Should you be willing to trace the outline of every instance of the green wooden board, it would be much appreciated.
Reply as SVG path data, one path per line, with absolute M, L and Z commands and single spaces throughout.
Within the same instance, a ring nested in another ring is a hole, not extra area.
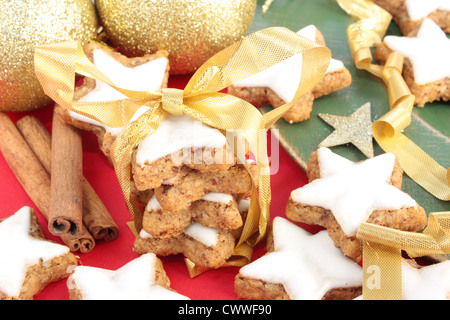
M 274 129 L 282 145 L 296 162 L 304 169 L 309 156 L 318 146 L 334 129 L 316 115 L 320 113 L 348 116 L 365 103 L 370 101 L 372 108 L 372 121 L 376 120 L 389 111 L 389 105 L 386 88 L 381 80 L 366 71 L 357 69 L 353 63 L 348 43 L 346 32 L 347 27 L 356 21 L 342 10 L 335 0 L 274 0 L 266 14 L 262 15 L 260 10 L 265 1 L 261 0 L 258 4 L 254 20 L 248 32 L 253 32 L 263 28 L 275 26 L 284 26 L 295 32 L 310 24 L 314 24 L 323 34 L 326 42 L 332 53 L 333 58 L 343 61 L 352 74 L 352 86 L 315 100 L 312 113 L 310 119 L 296 124 L 290 124 L 281 119 L 275 124 Z M 446 168 L 450 167 L 450 104 L 446 102 L 427 103 L 424 108 L 414 107 L 412 119 L 412 123 L 404 130 L 404 134 L 418 145 L 439 163 Z M 436 199 L 413 181 L 405 173 L 404 177 L 403 190 L 411 195 L 428 212 L 450 211 L 450 203 Z M 331 147 L 333 151 L 354 161 L 362 160 L 366 158 L 358 149 L 351 145 Z M 395 35 L 401 35 L 396 25 L 392 22 L 386 34 Z M 383 153 L 382 149 L 374 142 L 375 155 Z M 266 106 L 262 111 L 268 111 L 272 107 Z

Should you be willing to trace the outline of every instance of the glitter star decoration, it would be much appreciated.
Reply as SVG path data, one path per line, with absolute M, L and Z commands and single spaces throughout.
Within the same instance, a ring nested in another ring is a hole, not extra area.
M 331 147 L 351 143 L 360 150 L 363 154 L 369 158 L 374 157 L 373 144 L 373 139 L 371 113 L 371 106 L 370 102 L 367 102 L 349 116 L 341 116 L 325 114 L 318 114 L 320 118 L 336 129 L 333 132 L 319 144 L 319 147 Z
M 326 230 L 321 231 L 313 235 L 288 220 L 281 217 L 274 217 L 273 224 L 274 250 L 240 269 L 240 275 L 247 278 L 258 279 L 271 283 L 282 284 L 289 296 L 292 300 L 307 299 L 321 299 L 330 290 L 335 288 L 358 287 L 362 286 L 362 270 L 359 265 L 343 255 L 340 249 L 336 248 Z

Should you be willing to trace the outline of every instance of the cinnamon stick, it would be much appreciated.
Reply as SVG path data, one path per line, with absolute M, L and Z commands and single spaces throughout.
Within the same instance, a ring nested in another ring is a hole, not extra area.
M 53 115 L 52 130 L 51 165 L 51 197 L 49 217 L 49 228 L 50 232 L 56 235 L 67 233 L 76 238 L 81 229 L 83 208 L 82 205 L 83 194 L 82 171 L 82 150 L 81 137 L 78 129 L 63 122 L 55 111 Z
M 50 176 L 8 116 L 0 111 L 0 151 L 8 165 L 32 201 L 47 220 L 49 215 L 51 192 L 51 185 Z M 67 236 L 65 233 L 60 235 L 61 240 L 69 247 L 71 251 L 76 251 L 80 250 L 83 254 L 92 250 L 95 245 L 95 241 L 84 225 L 78 238 Z
M 118 227 L 111 216 L 109 212 L 89 182 L 83 176 L 83 222 L 95 239 L 103 239 L 106 241 L 111 241 L 117 238 L 119 231 Z M 39 120 L 32 116 L 26 116 L 17 121 L 17 127 L 26 141 L 43 165 L 47 172 L 51 173 L 51 135 Z

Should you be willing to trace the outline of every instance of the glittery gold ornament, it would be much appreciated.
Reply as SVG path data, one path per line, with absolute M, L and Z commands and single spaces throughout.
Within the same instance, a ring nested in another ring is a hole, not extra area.
M 170 68 L 171 74 L 187 74 L 193 72 L 214 54 L 228 46 L 246 34 L 253 19 L 256 7 L 256 0 L 112 0 L 95 0 L 100 20 L 111 42 L 124 54 L 130 56 L 137 56 L 154 52 L 159 49 L 164 49 L 169 52 Z
M 0 14 L 1 18 L 0 29 L 0 111 L 25 111 L 43 107 L 51 101 L 44 93 L 35 75 L 34 68 L 34 49 L 36 45 L 69 40 L 78 40 L 84 43 L 97 36 L 98 21 L 92 0 L 2 0 L 0 4 Z

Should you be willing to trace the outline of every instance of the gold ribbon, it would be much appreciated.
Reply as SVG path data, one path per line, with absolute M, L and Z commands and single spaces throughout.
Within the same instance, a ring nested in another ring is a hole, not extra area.
M 411 115 L 414 104 L 414 99 L 402 76 L 403 56 L 397 52 L 391 53 L 384 66 L 372 64 L 372 58 L 370 47 L 380 44 L 392 18 L 390 14 L 370 1 L 366 0 L 337 0 L 340 6 L 350 15 L 358 21 L 348 27 L 347 34 L 354 62 L 357 68 L 363 69 L 382 79 L 387 88 L 390 106 L 390 111 L 372 124 L 374 138 L 385 152 L 390 152 L 396 155 L 404 171 L 416 182 L 437 198 L 444 200 L 450 200 L 450 171 L 442 167 L 413 142 L 400 132 L 411 123 Z M 430 213 L 428 227 L 421 233 L 405 232 L 368 223 L 363 223 L 359 228 L 357 237 L 363 240 L 363 299 L 402 299 L 402 284 L 401 251 L 405 250 L 411 258 L 429 255 L 450 253 L 450 212 Z
M 441 166 L 411 140 L 401 133 L 411 123 L 411 115 L 414 104 L 414 99 L 402 76 L 403 56 L 397 52 L 392 53 L 384 66 L 372 64 L 372 58 L 370 47 L 380 44 L 392 18 L 390 14 L 369 0 L 337 0 L 340 6 L 350 15 L 358 21 L 348 27 L 347 32 L 350 47 L 354 62 L 357 68 L 366 70 L 383 80 L 387 87 L 390 105 L 390 111 L 372 124 L 372 129 L 375 140 L 385 152 L 390 152 L 396 155 L 404 171 L 417 183 L 438 199 L 446 201 L 450 201 L 450 168 L 446 169 Z
M 440 212 L 436 213 L 430 213 L 428 225 L 422 233 L 407 232 L 368 223 L 362 223 L 358 230 L 357 237 L 363 240 L 363 298 L 381 300 L 381 299 L 396 300 L 402 299 L 402 270 L 401 265 L 402 257 L 401 250 L 405 251 L 409 257 L 413 258 L 431 255 L 441 255 L 450 253 L 450 212 Z M 379 273 L 380 286 L 378 287 L 371 285 L 371 277 L 376 277 L 370 270 L 376 268 Z
M 232 265 L 242 265 L 250 261 L 253 246 L 264 238 L 270 218 L 269 208 L 271 199 L 269 167 L 265 135 L 260 135 L 260 130 L 267 130 L 306 92 L 313 88 L 322 79 L 331 58 L 329 49 L 313 43 L 285 28 L 275 27 L 261 30 L 249 35 L 213 56 L 198 69 L 183 90 L 170 88 L 153 91 L 132 91 L 117 87 L 94 66 L 85 55 L 80 45 L 73 42 L 68 42 L 38 46 L 35 51 L 35 66 L 36 74 L 45 92 L 60 106 L 98 121 L 110 127 L 125 127 L 114 143 L 111 154 L 113 164 L 128 207 L 133 216 L 137 232 L 141 229 L 141 212 L 130 200 L 130 168 L 132 151 L 144 138 L 153 133 L 161 122 L 169 113 L 177 116 L 187 114 L 210 126 L 223 130 L 238 130 L 249 144 L 249 148 L 255 157 L 258 175 L 254 181 L 259 181 L 253 187 L 249 212 L 240 237 L 235 249 L 235 255 L 228 261 Z M 259 111 L 246 101 L 219 91 L 288 58 L 301 53 L 303 57 L 302 73 L 300 82 L 293 100 L 263 115 Z M 104 82 L 124 94 L 128 99 L 106 102 L 73 102 L 74 80 L 76 73 Z M 134 122 L 129 123 L 131 118 L 138 109 L 145 105 L 151 108 Z

